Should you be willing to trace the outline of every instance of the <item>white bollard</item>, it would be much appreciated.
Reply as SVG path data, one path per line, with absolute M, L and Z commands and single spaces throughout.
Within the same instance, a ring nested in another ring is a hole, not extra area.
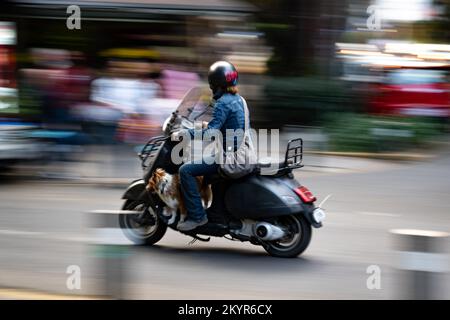
M 400 281 L 397 282 L 399 287 L 398 298 L 403 299 L 439 299 L 443 289 L 446 289 L 441 286 L 445 283 L 445 274 L 448 270 L 449 264 L 447 253 L 447 242 L 449 234 L 445 232 L 432 231 L 408 229 L 397 229 L 389 231 L 394 237 L 395 242 L 396 268 L 400 270 Z
M 126 295 L 125 289 L 127 265 L 126 263 L 130 256 L 129 246 L 131 245 L 130 241 L 125 238 L 118 222 L 118 214 L 137 214 L 133 211 L 117 210 L 95 210 L 90 212 L 89 216 L 94 233 L 92 243 L 94 245 L 95 255 L 99 262 L 102 282 L 102 290 L 103 295 L 113 299 L 125 299 Z

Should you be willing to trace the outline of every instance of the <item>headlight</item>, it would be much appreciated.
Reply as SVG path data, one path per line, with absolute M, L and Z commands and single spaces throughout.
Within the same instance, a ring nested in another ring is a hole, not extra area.
M 185 118 L 182 118 L 181 123 L 182 128 L 187 129 L 194 129 L 194 123 Z
M 167 117 L 165 121 L 163 123 L 162 127 L 162 131 L 165 132 L 166 130 L 171 117 L 170 115 L 169 117 Z

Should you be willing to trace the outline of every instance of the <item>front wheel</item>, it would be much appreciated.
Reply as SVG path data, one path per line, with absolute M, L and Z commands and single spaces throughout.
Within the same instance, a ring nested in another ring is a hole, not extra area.
M 276 257 L 289 258 L 297 257 L 299 255 L 307 248 L 310 242 L 312 234 L 311 226 L 303 216 L 299 215 L 292 215 L 290 216 L 282 216 L 277 219 L 276 224 L 286 231 L 286 236 L 279 240 L 262 242 L 262 245 L 267 252 L 272 256 Z
M 123 214 L 119 215 L 119 223 L 122 230 L 127 238 L 136 244 L 152 245 L 158 242 L 165 234 L 168 226 L 162 222 L 158 216 L 155 209 L 142 201 L 127 200 L 123 206 L 123 210 L 132 210 L 142 212 L 139 214 Z

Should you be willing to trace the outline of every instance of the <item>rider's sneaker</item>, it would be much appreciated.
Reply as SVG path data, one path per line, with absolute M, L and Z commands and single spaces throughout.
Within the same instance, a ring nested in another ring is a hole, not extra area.
M 208 221 L 207 217 L 204 217 L 202 220 L 198 221 L 196 221 L 188 219 L 182 222 L 179 222 L 177 226 L 177 229 L 181 231 L 189 231 L 194 229 L 200 226 L 204 225 L 209 222 Z

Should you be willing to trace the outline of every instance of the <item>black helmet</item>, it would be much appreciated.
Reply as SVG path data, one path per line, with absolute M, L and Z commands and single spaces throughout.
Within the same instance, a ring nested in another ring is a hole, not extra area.
M 209 85 L 213 92 L 220 88 L 226 88 L 232 86 L 236 86 L 238 82 L 238 73 L 235 67 L 231 63 L 224 61 L 218 61 L 213 64 L 210 67 L 208 75 L 208 79 Z

